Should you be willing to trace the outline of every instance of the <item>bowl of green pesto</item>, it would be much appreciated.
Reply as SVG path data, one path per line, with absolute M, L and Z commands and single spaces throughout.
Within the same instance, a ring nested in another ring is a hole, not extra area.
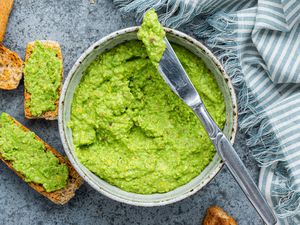
M 198 191 L 208 183 L 220 170 L 223 164 L 210 141 L 202 125 L 190 109 L 174 94 L 163 80 L 157 70 L 157 65 L 164 50 L 164 46 L 160 41 L 166 35 L 173 47 L 178 57 L 204 102 L 210 114 L 228 137 L 234 142 L 237 126 L 237 104 L 233 87 L 228 76 L 214 55 L 202 44 L 184 33 L 167 28 L 162 28 L 158 22 L 156 14 L 150 14 L 144 21 L 142 27 L 131 27 L 111 34 L 98 41 L 85 51 L 73 66 L 65 82 L 60 99 L 59 116 L 59 123 L 60 135 L 67 155 L 73 165 L 80 175 L 94 188 L 101 193 L 115 200 L 133 205 L 146 206 L 156 206 L 169 204 L 183 199 Z

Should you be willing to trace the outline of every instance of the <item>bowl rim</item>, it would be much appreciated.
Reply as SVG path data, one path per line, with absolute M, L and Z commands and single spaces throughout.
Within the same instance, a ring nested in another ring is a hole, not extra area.
M 220 171 L 224 165 L 224 163 L 221 159 L 218 165 L 209 175 L 205 182 L 193 189 L 178 196 L 164 200 L 155 202 L 147 202 L 135 201 L 120 197 L 113 194 L 104 189 L 99 187 L 88 179 L 86 175 L 78 165 L 73 156 L 69 147 L 64 127 L 64 121 L 63 117 L 64 111 L 64 103 L 66 94 L 71 80 L 83 60 L 97 47 L 101 45 L 109 40 L 113 39 L 118 36 L 128 33 L 137 32 L 140 26 L 134 26 L 123 29 L 114 32 L 107 35 L 95 42 L 88 48 L 83 52 L 73 65 L 66 78 L 63 85 L 59 100 L 58 124 L 59 130 L 60 138 L 62 142 L 64 150 L 67 156 L 74 168 L 85 181 L 96 190 L 107 197 L 116 201 L 132 205 L 149 207 L 156 206 L 161 206 L 177 202 L 182 200 L 194 194 L 200 190 L 213 180 L 213 179 Z M 230 78 L 220 62 L 212 52 L 203 44 L 199 41 L 188 35 L 180 31 L 169 28 L 164 27 L 166 32 L 184 39 L 191 43 L 191 44 L 195 45 L 208 55 L 208 56 L 213 62 L 221 73 L 225 80 L 230 92 L 232 104 L 233 115 L 231 137 L 230 141 L 233 144 L 235 140 L 237 131 L 238 123 L 237 100 L 236 96 L 235 91 Z

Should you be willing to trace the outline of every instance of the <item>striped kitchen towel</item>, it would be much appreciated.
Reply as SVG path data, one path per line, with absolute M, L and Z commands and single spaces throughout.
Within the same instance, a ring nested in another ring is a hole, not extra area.
M 247 142 L 261 168 L 259 186 L 268 201 L 275 210 L 280 220 L 279 224 L 300 224 L 300 75 L 300 0 L 161 0 L 113 0 L 125 12 L 135 12 L 139 20 L 148 8 L 154 8 L 160 15 L 160 20 L 164 25 L 175 28 L 182 26 L 188 27 L 213 50 L 223 64 L 227 72 L 231 77 L 238 93 L 240 122 L 240 129 L 247 134 Z

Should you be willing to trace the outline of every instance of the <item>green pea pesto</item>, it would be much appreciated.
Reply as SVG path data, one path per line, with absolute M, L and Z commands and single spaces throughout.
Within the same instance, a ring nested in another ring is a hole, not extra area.
M 158 20 L 158 17 L 154 10 L 155 9 L 151 9 L 146 12 L 144 16 L 142 25 L 137 34 L 139 40 L 141 40 L 144 44 L 146 48 L 147 54 L 151 62 L 157 67 L 160 60 L 161 59 L 166 48 L 166 44 L 164 40 L 163 39 L 165 36 L 165 32 Z
M 0 155 L 6 160 L 11 161 L 13 168 L 25 176 L 25 182 L 33 182 L 42 185 L 47 192 L 52 192 L 63 188 L 67 185 L 68 175 L 69 174 L 67 166 L 64 164 L 60 164 L 58 158 L 48 151 L 46 151 L 44 144 L 35 139 L 35 134 L 32 132 L 23 130 L 20 125 L 15 124 L 8 114 L 2 113 L 0 117 Z
M 55 110 L 55 103 L 59 98 L 58 90 L 60 86 L 62 77 L 61 75 L 62 71 L 62 64 L 61 60 L 57 58 L 56 53 L 53 49 L 46 47 L 41 43 L 37 41 L 35 45 L 34 49 L 28 61 L 25 65 L 24 70 L 24 78 L 25 88 L 28 93 L 30 93 L 30 101 L 28 101 L 26 107 L 30 107 L 30 111 L 33 116 L 39 116 L 45 112 Z
M 74 94 L 71 111 L 71 120 L 68 125 L 72 130 L 75 153 L 82 164 L 95 174 L 109 183 L 127 191 L 141 194 L 162 193 L 167 192 L 187 183 L 196 176 L 208 165 L 215 155 L 215 150 L 200 122 L 190 109 L 175 95 L 165 83 L 149 58 L 144 44 L 140 41 L 129 41 L 114 48 L 100 55 L 86 70 L 81 81 Z M 202 98 L 208 110 L 221 129 L 225 121 L 225 107 L 223 97 L 213 76 L 202 60 L 184 48 L 173 44 L 175 51 L 188 74 Z

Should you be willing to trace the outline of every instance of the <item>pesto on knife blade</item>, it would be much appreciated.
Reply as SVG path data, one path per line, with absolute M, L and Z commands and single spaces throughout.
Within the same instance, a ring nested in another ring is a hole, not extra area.
M 145 45 L 147 54 L 151 62 L 157 67 L 160 60 L 161 59 L 166 48 L 166 44 L 164 40 L 163 40 L 165 36 L 165 32 L 163 28 L 159 22 L 158 17 L 154 10 L 155 9 L 151 9 L 146 12 L 144 16 L 142 25 L 137 34 L 139 40 L 141 40 L 144 44 Z

